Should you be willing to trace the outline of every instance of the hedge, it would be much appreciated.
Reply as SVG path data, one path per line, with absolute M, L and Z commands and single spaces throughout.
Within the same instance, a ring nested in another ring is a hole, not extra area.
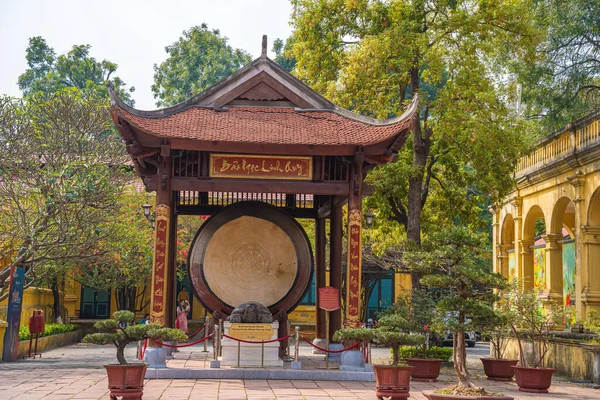
M 448 362 L 451 360 L 453 353 L 453 349 L 445 347 L 439 347 L 433 346 L 428 349 L 427 354 L 427 358 L 437 358 L 443 360 L 444 362 Z M 423 358 L 423 353 L 422 348 L 418 347 L 410 346 L 402 346 L 399 350 L 399 359 L 416 358 Z
M 47 323 L 45 325 L 45 329 L 43 333 L 39 335 L 41 337 L 70 332 L 80 329 L 79 325 L 73 324 L 67 324 Z M 19 341 L 25 341 L 30 339 L 29 327 L 27 325 L 21 327 L 19 331 Z

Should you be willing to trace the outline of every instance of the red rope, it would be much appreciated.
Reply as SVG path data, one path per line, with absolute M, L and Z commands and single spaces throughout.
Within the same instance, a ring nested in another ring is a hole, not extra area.
M 361 343 L 362 342 L 358 342 L 351 346 L 340 350 L 328 350 L 320 347 L 314 344 L 305 338 L 303 336 L 302 339 L 315 348 L 322 351 L 329 353 L 340 353 L 354 348 L 360 345 Z
M 180 348 L 187 347 L 198 344 L 203 342 L 213 335 L 213 333 L 211 333 L 203 338 L 194 342 L 180 345 L 169 345 L 159 341 L 151 340 L 154 342 L 153 343 L 161 345 L 165 347 L 172 348 Z
M 223 337 L 244 343 L 257 344 L 269 343 L 281 341 L 286 340 L 293 336 L 291 334 L 281 338 L 264 341 L 252 341 L 235 338 L 225 334 L 223 334 Z
M 188 335 L 189 338 L 191 338 L 195 336 L 202 330 L 203 330 L 206 324 L 207 323 L 204 323 L 201 328 L 200 328 L 195 332 L 191 335 Z

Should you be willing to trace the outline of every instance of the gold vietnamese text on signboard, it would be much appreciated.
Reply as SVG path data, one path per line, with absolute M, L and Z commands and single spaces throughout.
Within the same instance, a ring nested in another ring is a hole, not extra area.
M 231 154 L 210 154 L 210 164 L 209 173 L 210 177 L 219 178 L 245 178 L 268 179 L 291 180 L 312 180 L 313 173 L 312 168 L 312 157 L 302 156 L 283 156 Z
M 238 323 L 234 323 L 229 327 L 228 335 L 237 339 L 248 340 L 267 340 L 271 339 L 274 333 L 274 330 L 271 324 L 258 324 Z

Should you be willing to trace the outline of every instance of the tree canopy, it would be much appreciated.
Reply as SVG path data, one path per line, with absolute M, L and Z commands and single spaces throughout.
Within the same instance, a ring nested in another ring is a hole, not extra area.
M 57 56 L 53 48 L 49 46 L 44 38 L 37 36 L 29 39 L 29 44 L 26 50 L 26 57 L 28 68 L 18 79 L 18 85 L 25 96 L 29 95 L 39 91 L 46 93 L 54 93 L 65 87 L 74 87 L 102 97 L 107 97 L 107 84 L 110 80 L 123 100 L 132 106 L 134 102 L 131 97 L 134 87 L 127 89 L 125 83 L 118 76 L 111 76 L 117 71 L 117 64 L 107 60 L 99 61 L 90 56 L 91 45 L 74 45 L 68 53 Z
M 546 135 L 596 110 L 600 107 L 600 3 L 596 0 L 538 0 L 536 6 L 536 14 L 535 23 L 545 34 L 544 40 L 538 45 L 538 50 L 544 57 L 534 64 L 526 65 L 518 62 L 516 70 L 518 78 L 523 86 L 524 115 L 529 118 L 541 121 L 542 134 Z
M 120 140 L 116 137 L 108 111 L 108 101 L 93 93 L 84 93 L 74 88 L 65 88 L 51 94 L 37 91 L 22 101 L 4 97 L 0 98 L 0 170 L 0 202 L 3 211 L 0 215 L 0 256 L 12 261 L 0 270 L 0 299 L 6 297 L 10 266 L 26 267 L 26 286 L 31 285 L 47 273 L 45 267 L 61 262 L 72 262 L 96 258 L 103 255 L 97 244 L 115 234 L 115 214 L 110 212 L 118 202 L 124 185 L 131 182 L 133 175 L 127 167 L 128 157 Z
M 151 88 L 156 100 L 156 106 L 165 107 L 177 104 L 189 98 L 225 78 L 252 60 L 250 54 L 243 50 L 233 48 L 227 44 L 228 38 L 221 36 L 219 29 L 211 30 L 204 24 L 193 27 L 183 33 L 179 40 L 166 47 L 165 50 L 169 56 L 160 66 L 154 64 L 154 83 Z
M 501 1 L 497 2 L 456 0 L 447 2 L 394 0 L 385 2 L 378 1 L 298 0 L 292 20 L 294 28 L 292 52 L 296 59 L 295 73 L 333 101 L 356 112 L 379 118 L 386 118 L 399 115 L 413 96 L 420 92 L 420 123 L 416 125 L 397 162 L 371 172 L 369 180 L 376 188 L 370 205 L 378 208 L 380 216 L 397 222 L 403 226 L 410 240 L 420 244 L 422 222 L 458 218 L 467 223 L 477 221 L 483 204 L 501 198 L 513 186 L 512 173 L 517 161 L 528 146 L 523 124 L 511 108 L 514 94 L 502 78 L 507 70 L 509 60 L 521 59 L 532 60 L 540 34 L 533 24 L 533 0 Z M 429 211 L 422 211 L 429 202 Z

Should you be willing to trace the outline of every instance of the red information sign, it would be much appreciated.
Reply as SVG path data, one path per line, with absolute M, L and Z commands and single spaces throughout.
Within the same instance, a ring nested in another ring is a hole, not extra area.
M 339 292 L 336 288 L 328 287 L 319 288 L 319 308 L 323 309 L 327 311 L 332 311 L 336 310 L 340 308 L 339 297 Z
M 270 156 L 254 155 L 232 154 L 211 154 L 209 176 L 216 178 L 246 178 L 269 179 L 302 180 L 312 180 L 312 157 L 292 156 Z

